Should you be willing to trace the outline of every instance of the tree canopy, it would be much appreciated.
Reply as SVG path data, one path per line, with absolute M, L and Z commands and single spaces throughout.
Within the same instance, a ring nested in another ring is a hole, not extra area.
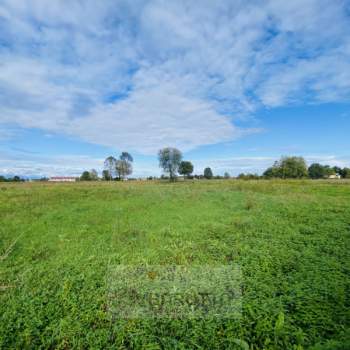
M 133 162 L 133 158 L 130 153 L 123 151 L 125 152 L 122 152 L 119 158 L 121 160 L 127 161 L 132 163 Z
M 346 168 L 342 169 L 342 177 L 349 179 L 350 179 L 350 168 Z
M 308 176 L 308 171 L 306 163 L 303 157 L 282 157 L 280 160 L 275 162 L 274 165 L 266 170 L 263 175 L 267 178 L 302 178 Z
M 98 179 L 98 174 L 96 170 L 94 169 L 89 170 L 91 171 L 84 171 L 80 177 L 80 180 L 83 181 L 97 181 Z
M 83 181 L 89 181 L 91 180 L 90 173 L 89 171 L 84 171 L 80 177 L 80 180 Z
M 115 177 L 116 173 L 116 164 L 117 160 L 113 156 L 108 156 L 104 162 L 104 169 L 109 173 L 103 173 L 106 175 L 108 174 L 108 180 L 112 180 Z
M 308 169 L 308 174 L 311 179 L 320 179 L 329 177 L 332 174 L 338 173 L 342 170 L 340 168 L 340 171 L 336 171 L 329 166 L 327 165 L 322 165 L 318 163 L 312 163 Z
M 188 177 L 189 176 L 191 175 L 194 169 L 193 164 L 189 161 L 182 161 L 179 166 L 179 174 L 183 175 Z
M 182 154 L 179 150 L 175 148 L 167 147 L 167 148 L 160 149 L 158 153 L 159 165 L 163 170 L 165 173 L 169 174 L 170 179 L 171 181 L 175 180 L 182 158 Z
M 132 167 L 133 157 L 127 152 L 122 152 L 119 158 L 116 162 L 115 167 L 117 175 L 119 179 L 123 179 L 129 175 L 132 174 L 133 169 Z
M 213 178 L 213 173 L 210 167 L 208 167 L 204 169 L 204 176 L 206 179 L 210 179 Z
M 132 165 L 130 161 L 120 159 L 116 161 L 116 172 L 119 179 L 122 179 L 131 174 L 132 174 Z

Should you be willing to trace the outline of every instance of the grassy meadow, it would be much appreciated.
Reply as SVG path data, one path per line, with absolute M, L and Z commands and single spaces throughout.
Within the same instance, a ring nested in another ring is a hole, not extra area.
M 50 183 L 0 184 L 0 349 L 245 349 L 350 349 L 350 280 L 350 181 L 257 181 L 213 180 L 171 183 L 145 182 L 106 182 L 54 184 Z M 242 314 L 240 319 L 215 318 L 203 319 L 183 318 L 126 319 L 116 317 L 108 310 L 108 270 L 110 266 L 127 265 L 149 265 L 224 266 L 238 263 L 242 273 Z

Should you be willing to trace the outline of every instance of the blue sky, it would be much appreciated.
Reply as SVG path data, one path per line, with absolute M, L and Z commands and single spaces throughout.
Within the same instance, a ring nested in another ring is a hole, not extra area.
M 26 176 L 77 175 L 86 169 L 102 170 L 104 158 L 127 150 L 135 156 L 134 176 L 160 175 L 156 155 L 159 148 L 173 146 L 183 151 L 185 159 L 193 161 L 196 173 L 202 173 L 204 167 L 211 166 L 215 173 L 261 172 L 282 155 L 303 155 L 307 161 L 350 167 L 350 3 L 346 0 L 295 0 L 290 2 L 273 0 L 234 1 L 230 0 L 203 0 L 200 6 L 194 1 L 120 0 L 50 0 L 50 6 L 43 0 L 1 0 L 0 5 L 0 173 Z

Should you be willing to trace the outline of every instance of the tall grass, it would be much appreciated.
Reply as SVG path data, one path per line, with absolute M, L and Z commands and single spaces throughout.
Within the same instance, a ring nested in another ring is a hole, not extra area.
M 0 348 L 41 348 L 84 349 L 88 348 L 157 349 L 350 349 L 349 337 L 350 207 L 350 187 L 348 182 L 310 181 L 214 181 L 187 181 L 179 183 L 138 182 L 120 183 L 26 184 L 6 184 L 1 186 L 0 195 L 0 302 Z M 108 311 L 108 268 L 121 264 L 130 265 L 148 265 L 223 266 L 236 263 L 242 269 L 242 317 L 238 319 L 121 319 Z

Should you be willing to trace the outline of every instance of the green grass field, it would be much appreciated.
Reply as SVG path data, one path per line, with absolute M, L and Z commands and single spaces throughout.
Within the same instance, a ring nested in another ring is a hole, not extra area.
M 350 315 L 349 283 L 350 261 L 350 183 L 338 181 L 212 181 L 168 183 L 147 182 L 50 184 L 30 183 L 0 185 L 0 349 L 109 349 L 350 349 L 349 331 Z M 156 318 L 122 319 L 108 310 L 108 271 L 111 266 L 128 265 L 149 265 L 224 266 L 238 264 L 242 273 L 242 313 L 239 319 L 220 318 Z

